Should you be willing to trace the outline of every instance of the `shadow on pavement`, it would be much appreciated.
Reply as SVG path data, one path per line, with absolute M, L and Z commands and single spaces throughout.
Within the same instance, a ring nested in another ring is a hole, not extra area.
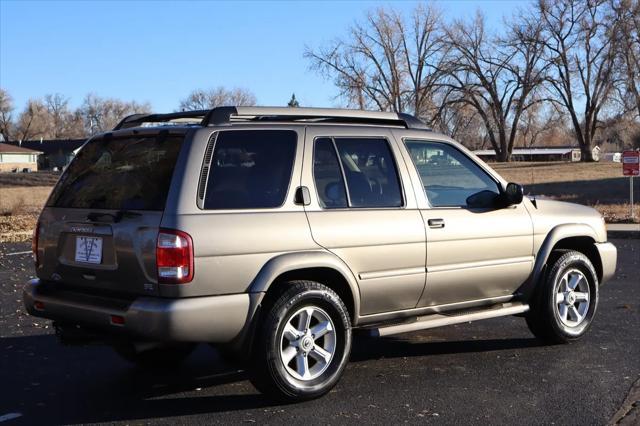
M 354 343 L 351 358 L 352 362 L 364 361 L 377 358 L 388 358 L 421 356 L 485 352 L 547 346 L 534 338 L 496 339 L 453 341 L 436 341 L 420 342 L 415 340 L 415 333 L 412 340 L 407 340 L 400 338 L 371 338 L 363 336 L 358 336 L 358 343 Z
M 19 412 L 23 415 L 16 421 L 20 423 L 82 423 L 161 418 L 271 407 L 278 405 L 262 395 L 246 382 L 247 373 L 224 364 L 213 350 L 202 344 L 183 366 L 174 370 L 155 371 L 135 369 L 119 359 L 109 348 L 102 346 L 72 347 L 61 346 L 53 335 L 0 338 L 0 350 L 3 366 L 1 379 L 3 390 L 0 405 L 0 414 Z M 373 359 L 491 351 L 538 346 L 536 339 L 505 339 L 429 342 L 408 341 L 397 339 L 376 339 L 356 336 L 351 360 L 357 362 Z

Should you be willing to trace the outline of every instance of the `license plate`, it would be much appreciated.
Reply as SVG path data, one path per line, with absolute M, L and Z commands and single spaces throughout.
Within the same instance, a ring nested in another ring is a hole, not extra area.
M 77 236 L 76 239 L 75 261 L 78 262 L 94 264 L 100 264 L 102 259 L 102 237 L 95 237 Z

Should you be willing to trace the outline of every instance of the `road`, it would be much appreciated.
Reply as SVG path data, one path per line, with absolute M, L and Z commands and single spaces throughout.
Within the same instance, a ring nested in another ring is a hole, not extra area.
M 25 243 L 0 244 L 0 420 L 12 424 L 120 423 L 209 424 L 213 423 L 326 424 L 344 423 L 527 424 L 607 424 L 622 405 L 633 385 L 640 377 L 640 239 L 615 239 L 619 254 L 619 267 L 615 279 L 602 287 L 600 304 L 593 327 L 584 339 L 569 345 L 544 346 L 534 339 L 521 318 L 511 317 L 424 331 L 380 340 L 356 338 L 351 360 L 341 381 L 331 393 L 318 400 L 292 405 L 275 405 L 255 391 L 242 371 L 224 364 L 213 349 L 202 344 L 180 370 L 150 373 L 136 370 L 120 359 L 107 346 L 65 347 L 58 344 L 48 322 L 25 315 L 21 301 L 21 286 L 33 273 L 29 254 L 7 255 L 30 249 Z M 640 421 L 636 409 L 622 422 Z

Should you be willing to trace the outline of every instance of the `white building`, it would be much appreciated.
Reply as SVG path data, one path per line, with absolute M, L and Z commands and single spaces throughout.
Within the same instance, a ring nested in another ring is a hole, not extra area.
M 27 168 L 30 171 L 38 171 L 38 157 L 42 152 L 3 143 L 0 143 L 0 172 L 22 171 Z

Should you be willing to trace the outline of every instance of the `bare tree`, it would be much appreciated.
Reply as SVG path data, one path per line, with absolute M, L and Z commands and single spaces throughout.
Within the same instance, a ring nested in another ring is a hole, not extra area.
M 256 98 L 254 94 L 248 90 L 240 88 L 228 89 L 220 86 L 214 89 L 207 90 L 201 89 L 197 89 L 193 91 L 184 99 L 180 101 L 179 109 L 182 111 L 193 110 L 204 110 L 214 108 L 220 106 L 251 106 L 256 105 Z
M 81 114 L 77 111 L 72 111 L 69 107 L 69 98 L 59 94 L 49 94 L 44 96 L 44 102 L 49 116 L 47 121 L 48 127 L 45 138 L 50 139 L 61 139 L 80 138 L 84 136 L 84 128 Z
M 440 110 L 439 119 L 435 129 L 452 137 L 471 149 L 483 149 L 485 140 L 484 132 L 482 132 L 483 124 L 481 119 L 475 108 L 468 103 L 446 103 Z
M 554 104 L 540 102 L 534 104 L 523 113 L 518 128 L 519 137 L 515 145 L 530 148 L 541 145 L 544 146 L 550 146 L 557 145 L 556 140 L 563 140 L 550 137 L 560 129 L 565 127 L 563 115 Z
M 91 135 L 112 129 L 121 120 L 126 116 L 137 113 L 149 113 L 151 110 L 150 104 L 146 103 L 141 104 L 134 101 L 128 102 L 110 98 L 102 98 L 94 94 L 90 94 L 86 96 L 82 105 L 78 110 L 84 122 L 86 133 Z
M 16 127 L 16 139 L 21 141 L 47 137 L 48 132 L 51 127 L 49 114 L 45 105 L 40 99 L 30 99 L 22 113 L 18 117 Z
M 14 109 L 13 100 L 9 93 L 4 89 L 0 88 L 0 135 L 2 135 L 4 141 L 9 141 L 12 135 L 13 125 L 13 118 L 12 114 Z
M 483 16 L 479 12 L 473 22 L 457 21 L 447 29 L 447 38 L 452 47 L 447 66 L 447 78 L 440 83 L 444 87 L 452 90 L 453 98 L 447 102 L 472 106 L 482 120 L 487 137 L 499 161 L 509 161 L 516 139 L 519 124 L 522 114 L 529 108 L 542 100 L 533 95 L 544 79 L 545 68 L 541 62 L 542 48 L 540 41 L 541 28 L 539 24 L 526 16 L 521 16 L 511 25 L 509 38 L 498 38 L 487 33 Z
M 355 24 L 350 28 L 348 38 L 338 39 L 319 49 L 306 48 L 304 55 L 311 63 L 311 68 L 334 81 L 339 90 L 339 96 L 351 107 L 399 112 L 411 112 L 431 123 L 438 114 L 434 101 L 437 80 L 441 74 L 441 65 L 446 52 L 446 45 L 443 41 L 440 28 L 441 12 L 432 5 L 418 5 L 408 23 L 398 11 L 380 8 L 367 14 L 365 22 Z
M 551 91 L 570 116 L 576 138 L 581 149 L 583 161 L 593 161 L 592 152 L 594 140 L 602 108 L 610 99 L 614 85 L 614 70 L 616 51 L 614 32 L 612 27 L 615 23 L 606 0 L 538 0 L 537 7 L 541 22 L 544 27 L 545 53 L 545 60 L 551 64 L 551 72 L 547 80 Z

